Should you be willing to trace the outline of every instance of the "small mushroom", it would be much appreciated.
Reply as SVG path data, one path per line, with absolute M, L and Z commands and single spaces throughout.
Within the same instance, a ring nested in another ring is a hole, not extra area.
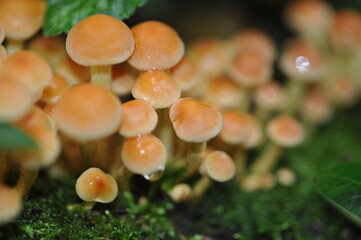
M 23 207 L 22 199 L 20 194 L 13 188 L 11 188 L 1 183 L 0 184 L 0 224 L 5 224 L 15 219 L 20 213 Z

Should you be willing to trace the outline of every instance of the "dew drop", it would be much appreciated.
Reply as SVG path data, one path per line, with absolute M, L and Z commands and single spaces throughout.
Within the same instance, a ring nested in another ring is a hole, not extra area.
M 144 174 L 143 176 L 146 180 L 151 181 L 156 181 L 162 177 L 165 167 L 162 165 L 160 166 L 159 166 L 157 170 L 148 174 Z
M 299 72 L 300 73 L 304 73 L 309 71 L 311 66 L 311 65 L 308 58 L 307 58 L 303 56 L 298 56 L 295 61 L 295 64 L 296 68 Z

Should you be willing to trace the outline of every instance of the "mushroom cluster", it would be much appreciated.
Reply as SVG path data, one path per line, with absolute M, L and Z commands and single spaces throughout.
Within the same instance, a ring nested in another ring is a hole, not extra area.
M 289 186 L 296 182 L 296 173 L 280 161 L 284 149 L 300 145 L 311 133 L 311 129 L 328 121 L 336 108 L 353 105 L 358 98 L 361 87 L 358 64 L 361 60 L 361 15 L 350 10 L 335 11 L 323 0 L 295 0 L 288 6 L 285 17 L 297 36 L 286 43 L 276 59 L 276 45 L 268 35 L 258 29 L 243 29 L 226 39 L 211 37 L 196 40 L 186 47 L 177 32 L 167 24 L 157 21 L 146 21 L 129 28 L 124 22 L 107 15 L 93 15 L 77 23 L 66 36 L 45 37 L 37 33 L 41 27 L 46 6 L 44 1 L 2 0 L 0 4 L 0 42 L 7 41 L 0 48 L 0 121 L 9 123 L 28 134 L 37 144 L 37 149 L 11 149 L 0 152 L 0 203 L 0 223 L 10 221 L 18 215 L 22 207 L 21 198 L 28 192 L 40 169 L 47 169 L 50 175 L 62 174 L 78 177 L 75 188 L 78 195 L 83 201 L 108 203 L 114 200 L 119 191 L 132 190 L 131 175 L 140 175 L 149 181 L 157 181 L 168 168 L 184 171 L 167 194 L 175 202 L 191 201 L 196 204 L 213 182 L 225 182 L 234 179 L 244 191 L 252 191 L 272 188 L 277 182 Z M 284 79 L 273 79 L 275 62 L 284 75 Z M 14 171 L 18 173 L 17 182 L 11 186 L 7 183 Z M 97 37 L 92 36 L 95 29 Z

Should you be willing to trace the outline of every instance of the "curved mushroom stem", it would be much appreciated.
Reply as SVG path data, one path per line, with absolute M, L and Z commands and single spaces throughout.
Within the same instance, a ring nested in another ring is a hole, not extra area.
M 28 192 L 35 181 L 38 175 L 39 171 L 39 167 L 28 168 L 20 164 L 20 173 L 18 181 L 16 185 L 15 184 L 15 189 L 23 196 Z
M 259 157 L 253 163 L 250 168 L 251 175 L 252 174 L 263 174 L 268 172 L 271 171 L 278 161 L 283 149 L 282 147 L 270 141 Z
M 91 83 L 94 84 L 99 85 L 105 88 L 110 89 L 111 89 L 112 71 L 112 65 L 104 65 L 100 66 L 92 66 L 90 67 L 91 77 Z
M 22 49 L 23 49 L 23 45 L 24 41 L 22 40 L 18 40 L 6 39 L 6 45 L 7 55 L 9 56 L 16 52 L 17 52 Z
M 192 205 L 197 205 L 202 198 L 206 192 L 211 186 L 213 184 L 213 180 L 209 178 L 205 173 L 195 184 L 192 191 L 192 199 L 191 201 Z
M 200 143 L 189 143 L 189 145 L 187 151 L 186 161 L 187 167 L 187 175 L 191 176 L 195 174 L 198 170 L 201 163 L 204 157 L 206 149 L 207 143 L 208 142 L 202 142 Z
M 293 79 L 295 80 L 290 80 L 288 84 L 288 104 L 284 109 L 283 113 L 286 114 L 292 115 L 297 111 L 302 98 L 304 94 L 305 88 L 305 84 L 299 79 Z

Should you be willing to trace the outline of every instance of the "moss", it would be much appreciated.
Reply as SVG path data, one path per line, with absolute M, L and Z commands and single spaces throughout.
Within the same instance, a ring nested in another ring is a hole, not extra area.
M 98 204 L 90 211 L 80 206 L 71 211 L 67 209 L 67 205 L 80 203 L 74 191 L 74 180 L 50 180 L 43 174 L 38 180 L 25 200 L 24 213 L 13 223 L 0 227 L 0 239 L 185 239 L 196 240 L 208 236 L 213 239 L 353 239 L 361 235 L 361 231 L 330 206 L 320 197 L 314 184 L 314 178 L 318 173 L 344 161 L 360 161 L 361 157 L 360 139 L 361 130 L 358 126 L 361 116 L 353 113 L 360 112 L 361 106 L 347 111 L 340 112 L 332 122 L 322 127 L 314 134 L 314 138 L 299 148 L 288 151 L 283 160 L 283 164 L 290 166 L 297 171 L 298 179 L 297 185 L 290 187 L 279 186 L 268 192 L 247 193 L 240 190 L 235 182 L 214 185 L 199 206 L 192 208 L 186 205 L 173 205 L 158 189 L 168 190 L 180 172 L 167 171 L 160 182 L 151 184 L 138 177 L 131 179 L 135 182 L 133 194 L 124 191 L 112 204 Z M 140 195 L 147 194 L 148 200 Z M 148 192 L 141 189 L 148 188 Z

